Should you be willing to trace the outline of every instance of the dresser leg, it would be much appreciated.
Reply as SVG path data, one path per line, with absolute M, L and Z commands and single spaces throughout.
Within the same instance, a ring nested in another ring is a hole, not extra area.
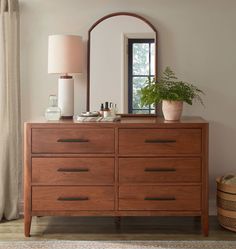
M 115 222 L 116 228 L 120 228 L 121 221 L 121 217 L 120 216 L 116 216 L 115 218 Z
M 208 236 L 209 230 L 209 226 L 208 215 L 202 215 L 201 218 L 201 223 L 202 233 L 204 236 Z
M 32 218 L 30 215 L 25 215 L 24 218 L 24 231 L 25 237 L 30 237 L 31 222 Z

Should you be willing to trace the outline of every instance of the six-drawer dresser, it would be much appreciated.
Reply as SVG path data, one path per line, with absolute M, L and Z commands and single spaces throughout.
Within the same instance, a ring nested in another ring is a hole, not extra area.
M 112 216 L 116 217 L 129 216 L 201 216 L 202 230 L 204 235 L 208 235 L 208 123 L 200 118 L 189 117 L 177 122 L 171 122 L 165 121 L 161 118 L 151 117 L 142 118 L 136 117 L 127 117 L 118 122 L 110 123 L 75 123 L 71 121 L 45 122 L 47 121 L 25 123 L 24 152 L 24 210 L 25 236 L 29 236 L 32 216 Z

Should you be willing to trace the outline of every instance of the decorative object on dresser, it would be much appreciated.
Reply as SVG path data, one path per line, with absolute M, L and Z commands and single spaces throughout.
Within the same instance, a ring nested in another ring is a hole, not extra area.
M 81 53 L 82 51 L 82 40 L 80 36 L 70 35 L 50 35 L 48 42 L 48 73 L 56 73 L 63 74 L 58 81 L 58 105 L 60 108 L 62 117 L 67 118 L 72 118 L 74 114 L 74 82 L 73 77 L 68 75 L 68 73 L 81 73 L 82 63 Z
M 25 123 L 24 144 L 24 212 L 25 236 L 29 236 L 32 216 L 112 216 L 116 217 L 127 216 L 201 216 L 203 235 L 208 235 L 208 123 L 200 118 L 184 118 L 179 122 L 169 122 L 157 117 L 136 118 L 129 117 L 113 123 L 76 123 L 69 121 Z
M 49 105 L 45 112 L 45 116 L 46 120 L 51 121 L 55 121 L 60 119 L 61 115 L 61 110 L 58 106 L 58 100 L 56 95 L 50 95 L 49 98 Z
M 179 120 L 181 116 L 183 107 L 183 101 L 192 106 L 193 100 L 199 101 L 203 106 L 203 102 L 200 95 L 204 93 L 200 89 L 193 85 L 193 84 L 181 81 L 177 81 L 178 78 L 176 77 L 174 72 L 167 66 L 166 69 L 158 80 L 153 79 L 152 81 L 148 81 L 145 87 L 140 90 L 141 98 L 141 103 L 143 106 L 156 104 L 162 102 L 162 109 L 164 116 L 165 120 L 170 120 L 172 121 Z

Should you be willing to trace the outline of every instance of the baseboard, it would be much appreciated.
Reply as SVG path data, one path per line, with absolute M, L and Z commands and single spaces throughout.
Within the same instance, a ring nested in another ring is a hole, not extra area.
M 217 215 L 216 201 L 215 197 L 213 200 L 213 198 L 209 200 L 209 215 L 213 216 Z
M 21 200 L 19 202 L 19 214 L 22 215 L 24 214 L 24 202 L 25 201 Z

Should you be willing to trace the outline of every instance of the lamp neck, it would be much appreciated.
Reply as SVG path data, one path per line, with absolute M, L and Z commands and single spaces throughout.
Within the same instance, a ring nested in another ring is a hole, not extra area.
M 72 79 L 72 76 L 71 76 L 67 74 L 60 76 L 61 79 Z

